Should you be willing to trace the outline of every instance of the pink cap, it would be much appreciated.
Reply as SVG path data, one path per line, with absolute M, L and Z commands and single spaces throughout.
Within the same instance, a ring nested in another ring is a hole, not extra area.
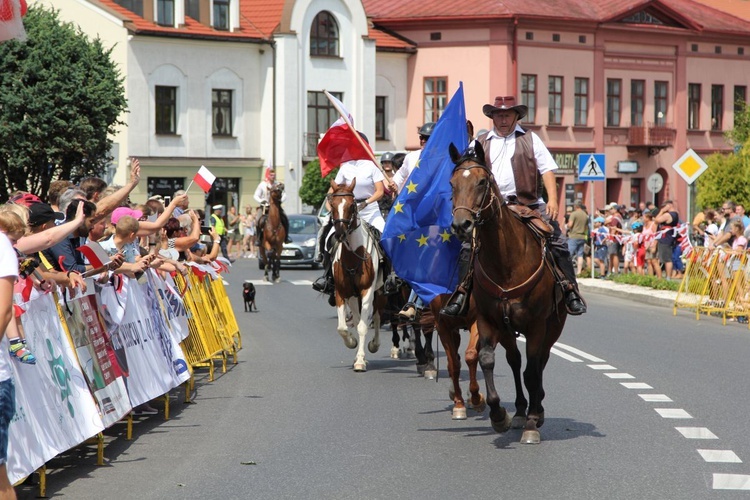
M 126 207 L 118 207 L 112 212 L 111 217 L 111 223 L 116 225 L 119 220 L 124 216 L 131 216 L 137 220 L 141 218 L 143 214 L 140 210 L 136 210 Z

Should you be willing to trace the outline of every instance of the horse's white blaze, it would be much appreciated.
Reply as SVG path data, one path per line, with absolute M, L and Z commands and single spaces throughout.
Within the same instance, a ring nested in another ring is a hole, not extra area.
M 344 211 L 346 207 L 347 203 L 347 201 L 346 200 L 342 200 L 342 201 L 338 206 L 338 219 L 343 219 L 344 217 Z
M 465 178 L 470 176 L 471 175 L 469 170 L 464 170 L 464 172 L 462 174 L 463 177 Z

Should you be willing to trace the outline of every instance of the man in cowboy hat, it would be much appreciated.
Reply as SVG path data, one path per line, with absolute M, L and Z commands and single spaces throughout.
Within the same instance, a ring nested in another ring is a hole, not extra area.
M 568 314 L 579 315 L 586 312 L 586 306 L 578 290 L 575 273 L 566 240 L 557 224 L 558 202 L 555 172 L 558 167 L 550 153 L 536 133 L 524 130 L 517 122 L 528 113 L 528 106 L 516 103 L 514 96 L 495 97 L 494 104 L 483 105 L 483 113 L 494 122 L 492 130 L 477 137 L 473 145 L 484 149 L 486 159 L 503 197 L 507 203 L 524 205 L 540 212 L 544 220 L 550 224 L 554 231 L 548 242 L 551 253 L 564 278 L 558 282 L 564 291 Z M 468 303 L 467 297 L 471 287 L 471 280 L 467 278 L 469 266 L 469 248 L 464 245 L 459 262 L 459 271 L 461 275 L 461 284 L 441 312 L 452 317 L 465 312 Z M 549 203 L 545 203 L 538 188 L 540 177 L 548 194 Z

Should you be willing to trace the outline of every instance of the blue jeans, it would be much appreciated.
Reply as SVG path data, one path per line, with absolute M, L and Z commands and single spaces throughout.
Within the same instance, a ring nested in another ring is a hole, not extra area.
M 0 382 L 0 465 L 7 463 L 7 457 L 9 437 L 9 426 L 15 413 L 15 388 L 12 380 L 10 379 Z
M 585 240 L 581 239 L 569 238 L 567 241 L 569 252 L 572 258 L 579 257 L 584 257 L 584 248 Z

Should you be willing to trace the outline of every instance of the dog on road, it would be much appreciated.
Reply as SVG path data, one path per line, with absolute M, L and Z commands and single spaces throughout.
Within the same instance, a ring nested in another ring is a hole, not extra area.
M 245 312 L 252 312 L 253 308 L 257 313 L 257 306 L 255 303 L 256 290 L 254 284 L 246 281 L 243 285 L 243 293 L 242 291 Z

